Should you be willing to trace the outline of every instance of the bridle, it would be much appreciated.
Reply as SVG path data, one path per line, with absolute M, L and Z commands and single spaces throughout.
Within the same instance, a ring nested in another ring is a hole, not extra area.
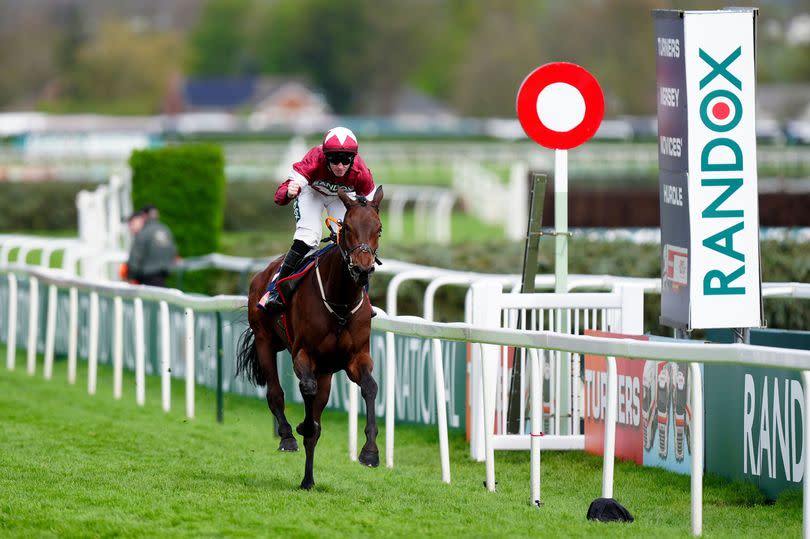
M 356 282 L 361 273 L 352 259 L 352 255 L 357 252 L 369 253 L 373 256 L 376 264 L 381 265 L 382 263 L 377 256 L 377 249 L 373 249 L 368 243 L 362 242 L 350 248 L 344 247 L 341 237 L 342 227 L 349 227 L 341 221 L 330 216 L 325 221 L 327 227 L 331 232 L 330 236 L 322 241 L 333 241 L 337 247 L 351 276 Z M 364 302 L 366 293 L 361 289 L 359 300 L 352 309 L 351 305 L 339 304 L 327 300 L 320 273 L 319 266 L 320 258 L 315 263 L 316 278 L 322 300 L 326 309 L 338 320 L 338 334 L 342 331 L 351 317 L 357 312 Z M 338 227 L 336 231 L 331 227 L 332 222 Z M 341 315 L 338 311 L 344 311 L 346 315 Z
M 372 248 L 368 243 L 364 242 L 358 244 L 350 248 L 344 246 L 341 240 L 341 233 L 344 227 L 348 228 L 348 225 L 339 220 L 330 216 L 326 218 L 326 225 L 332 232 L 329 239 L 335 242 L 343 259 L 346 264 L 349 271 L 352 275 L 357 275 L 361 272 L 357 268 L 356 264 L 353 262 L 352 255 L 357 252 L 366 253 L 371 254 L 374 258 L 375 264 L 382 265 L 382 261 L 377 257 L 377 249 Z M 331 228 L 331 222 L 338 226 L 336 232 Z

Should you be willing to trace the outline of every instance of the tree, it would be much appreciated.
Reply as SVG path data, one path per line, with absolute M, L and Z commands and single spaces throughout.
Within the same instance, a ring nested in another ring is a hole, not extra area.
M 253 0 L 209 0 L 205 5 L 199 22 L 192 32 L 189 40 L 191 50 L 189 70 L 192 75 L 214 77 L 242 76 L 255 74 L 260 64 L 252 44 L 256 32 L 254 24 L 258 8 Z
M 0 109 L 13 106 L 28 108 L 32 106 L 37 96 L 47 84 L 58 72 L 57 58 L 54 53 L 58 40 L 58 33 L 51 31 L 47 6 L 9 1 L 1 1 L 0 9 L 0 56 Z
M 338 112 L 384 114 L 390 112 L 395 97 L 405 82 L 429 52 L 428 26 L 423 23 L 432 4 L 429 0 L 415 0 L 408 2 L 381 0 L 371 4 L 364 0 L 345 0 L 339 3 L 328 0 L 285 0 L 276 4 L 268 16 L 266 28 L 259 40 L 258 49 L 262 58 L 261 71 L 267 74 L 292 74 L 304 76 L 324 91 L 331 106 Z
M 85 109 L 89 107 L 101 112 L 136 113 L 151 113 L 159 110 L 169 76 L 182 65 L 185 49 L 180 35 L 173 33 L 136 32 L 126 23 L 109 21 L 102 24 L 96 35 L 79 49 L 75 67 L 69 78 L 70 98 L 66 108 Z

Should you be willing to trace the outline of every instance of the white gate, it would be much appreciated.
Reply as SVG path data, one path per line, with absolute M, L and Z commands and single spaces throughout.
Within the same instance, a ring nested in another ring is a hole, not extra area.
M 477 327 L 522 329 L 579 335 L 589 328 L 627 334 L 641 334 L 643 330 L 643 288 L 635 286 L 620 287 L 609 293 L 550 293 L 516 294 L 503 293 L 502 284 L 491 281 L 474 283 L 472 290 L 472 324 Z M 517 351 L 507 346 L 483 345 L 473 348 L 470 385 L 471 431 L 471 457 L 479 461 L 485 460 L 484 436 L 492 436 L 492 448 L 503 450 L 528 450 L 530 446 L 529 419 L 529 363 L 524 350 Z M 584 449 L 584 437 L 580 427 L 580 354 L 547 350 L 540 352 L 539 366 L 543 382 L 540 394 L 542 404 L 543 428 L 542 447 L 550 449 Z M 516 432 L 509 433 L 507 427 L 512 374 L 517 365 L 521 375 L 512 383 L 518 383 L 519 410 L 511 412 L 517 419 Z

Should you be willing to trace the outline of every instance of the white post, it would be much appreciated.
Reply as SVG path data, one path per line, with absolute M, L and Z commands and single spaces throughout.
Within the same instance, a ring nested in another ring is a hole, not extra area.
M 92 291 L 90 295 L 90 315 L 88 362 L 88 393 L 93 396 L 96 392 L 97 376 L 98 346 L 99 324 L 99 298 L 97 292 Z
M 487 439 L 492 442 L 495 412 L 495 398 L 499 352 L 498 347 L 494 345 L 483 345 L 478 348 L 480 355 L 472 359 L 477 364 L 472 366 L 470 383 L 471 393 L 471 405 L 479 409 L 470 411 L 475 420 L 471 429 L 471 455 L 473 459 L 487 461 L 490 457 L 487 447 Z M 478 281 L 471 286 L 472 306 L 472 324 L 479 327 L 494 328 L 500 327 L 501 311 L 499 299 L 504 287 L 497 281 Z M 487 408 L 486 399 L 490 399 L 491 407 Z M 491 487 L 494 489 L 494 477 Z M 491 456 L 494 460 L 494 451 Z M 494 474 L 494 461 L 492 465 Z M 480 377 L 481 381 L 476 380 Z
M 393 469 L 394 463 L 394 440 L 395 418 L 395 398 L 396 370 L 395 341 L 393 332 L 386 332 L 386 384 L 385 391 L 386 405 L 385 409 L 386 413 L 386 429 L 385 433 L 386 455 L 386 466 Z
M 27 372 L 30 376 L 35 374 L 36 366 L 37 338 L 38 330 L 38 309 L 39 305 L 38 292 L 38 279 L 30 275 L 29 286 L 29 319 L 27 349 Z
M 17 322 L 17 306 L 18 302 L 17 283 L 16 275 L 13 273 L 8 273 L 9 289 L 8 320 L 7 349 L 7 370 L 14 370 L 16 361 L 16 344 Z
M 186 416 L 190 419 L 194 418 L 195 390 L 195 369 L 194 358 L 195 338 L 194 331 L 195 327 L 194 318 L 194 311 L 190 308 L 185 308 L 185 355 L 186 377 Z
M 621 327 L 617 330 L 621 333 L 633 335 L 640 335 L 644 333 L 644 290 L 643 286 L 626 284 L 616 288 L 621 296 Z
M 692 460 L 691 465 L 691 505 L 692 533 L 696 536 L 702 535 L 703 468 L 704 464 L 703 400 L 702 376 L 699 363 L 690 363 L 692 400 L 691 453 Z M 807 443 L 807 421 L 805 417 L 805 443 Z M 807 513 L 805 512 L 805 526 L 807 526 Z M 805 400 L 807 401 L 807 391 L 805 391 Z M 807 502 L 805 502 L 805 511 L 807 510 Z M 808 410 L 807 405 L 804 410 Z
M 440 449 L 440 458 L 442 473 L 442 481 L 448 484 L 451 482 L 449 455 L 449 446 L 446 411 L 446 397 L 443 362 L 443 353 L 439 339 L 432 339 L 434 371 L 436 394 L 436 405 L 438 429 Z
M 113 395 L 115 399 L 122 399 L 123 357 L 123 299 L 119 296 L 114 297 L 114 324 L 113 347 Z
M 568 267 L 568 162 L 568 155 L 567 150 L 555 149 L 554 180 L 555 228 L 555 293 L 567 293 Z
M 407 201 L 407 195 L 403 192 L 399 190 L 395 190 L 392 197 L 389 201 L 388 211 L 389 219 L 389 227 L 392 239 L 400 239 L 404 237 L 404 208 Z
M 483 411 L 481 374 L 480 369 L 481 362 L 480 355 L 481 351 L 479 346 L 470 346 L 470 360 L 468 365 L 469 371 L 469 389 L 470 395 L 469 399 L 470 411 L 470 458 L 478 462 L 483 462 L 485 458 L 483 434 Z M 472 313 L 472 307 L 467 311 Z M 472 295 L 468 293 L 468 298 Z M 471 323 L 469 320 L 465 323 Z
M 44 379 L 52 379 L 54 356 L 55 334 L 57 299 L 57 289 L 56 285 L 49 285 L 48 299 L 45 348 L 44 369 Z
M 358 396 L 359 386 L 347 378 L 349 402 L 348 411 L 348 448 L 349 458 L 352 462 L 357 460 L 357 445 L 358 423 Z
M 78 347 L 78 291 L 76 287 L 71 287 L 69 291 L 69 318 L 68 341 L 68 357 L 67 374 L 69 384 L 75 384 L 76 378 L 77 357 Z
M 145 336 L 144 325 L 143 302 L 140 297 L 136 297 L 133 302 L 134 310 L 135 342 L 134 341 L 135 353 L 135 377 L 136 401 L 137 405 L 142 406 L 145 404 Z
M 531 499 L 533 504 L 539 507 L 541 504 L 541 481 L 540 470 L 541 462 L 540 439 L 542 435 L 542 380 L 543 374 L 539 357 L 539 350 L 530 348 L 530 372 L 531 424 L 530 464 L 531 468 Z
M 169 412 L 171 405 L 171 375 L 170 352 L 171 343 L 170 338 L 170 321 L 168 305 L 166 301 L 160 301 L 159 305 L 160 313 L 161 355 L 161 385 L 162 407 L 165 412 Z
M 602 497 L 607 498 L 613 498 L 613 478 L 614 472 L 615 438 L 618 399 L 617 376 L 617 370 L 615 357 L 609 356 L 606 359 L 607 371 L 607 385 L 606 394 L 607 402 L 605 420 L 605 425 L 603 463 Z
M 497 370 L 498 365 L 496 360 L 499 354 L 496 346 L 480 344 L 481 371 L 483 411 L 483 431 L 485 458 L 486 482 L 487 491 L 495 491 L 494 442 L 495 398 Z

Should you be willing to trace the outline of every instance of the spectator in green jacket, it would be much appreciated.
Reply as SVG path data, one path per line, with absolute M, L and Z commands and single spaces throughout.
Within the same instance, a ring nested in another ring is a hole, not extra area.
M 176 256 L 176 248 L 174 239 L 168 227 L 159 221 L 159 212 L 153 205 L 149 205 L 130 216 L 128 220 L 129 231 L 133 234 L 133 238 L 126 269 L 126 278 L 131 282 L 154 286 L 165 286 L 170 268 L 174 265 Z

